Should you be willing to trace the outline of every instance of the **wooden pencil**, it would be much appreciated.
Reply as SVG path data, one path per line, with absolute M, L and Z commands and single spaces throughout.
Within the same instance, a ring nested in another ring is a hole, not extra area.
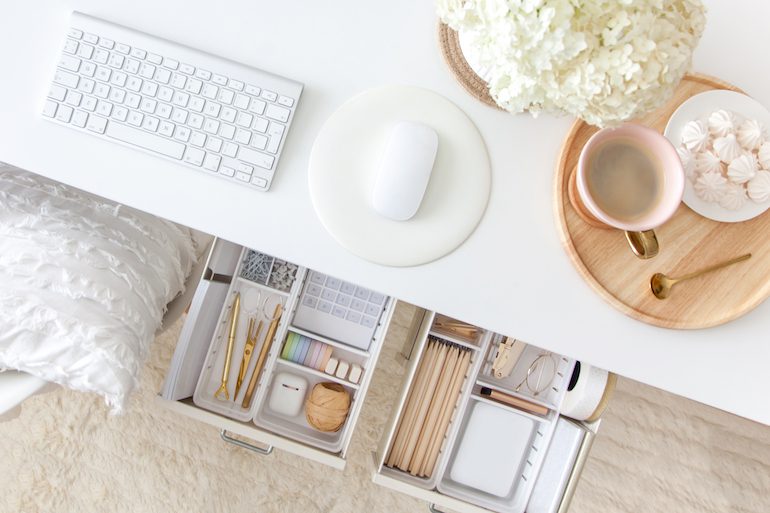
M 432 434 L 428 455 L 420 471 L 421 477 L 431 477 L 434 472 L 439 453 L 461 391 L 470 362 L 471 351 L 463 349 L 463 353 L 459 363 L 456 367 L 449 391 L 445 399 L 439 419 L 438 427 Z
M 438 382 L 449 349 L 447 345 L 442 344 L 436 360 L 432 368 L 432 372 L 425 388 L 425 392 L 420 399 L 418 403 L 417 414 L 413 426 L 410 430 L 404 454 L 401 460 L 401 469 L 406 470 L 414 454 L 420 433 L 420 429 L 425 421 L 432 396 Z
M 458 361 L 459 351 L 458 347 L 450 347 L 446 361 L 444 365 L 436 388 L 433 393 L 425 422 L 421 428 L 415 452 L 409 467 L 409 473 L 416 476 L 422 467 L 430 444 L 431 435 L 436 428 L 436 424 L 439 418 L 440 411 L 449 388 Z
M 408 418 L 410 418 L 411 406 L 418 393 L 419 385 L 422 381 L 432 354 L 435 349 L 435 344 L 430 341 L 421 355 L 419 363 L 413 379 L 413 383 L 409 390 L 406 400 L 403 406 L 397 429 L 392 441 L 390 451 L 386 463 L 387 466 L 393 467 L 396 463 L 402 450 L 407 428 Z

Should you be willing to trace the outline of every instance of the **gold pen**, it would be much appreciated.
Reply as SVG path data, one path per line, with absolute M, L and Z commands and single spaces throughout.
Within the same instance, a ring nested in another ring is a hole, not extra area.
M 250 408 L 257 381 L 265 361 L 267 354 L 277 330 L 278 325 L 283 311 L 283 305 L 278 303 L 274 311 L 272 320 L 267 331 L 258 359 L 248 385 L 246 393 L 242 402 L 242 407 L 246 409 Z
M 254 331 L 255 317 L 250 317 L 249 322 L 246 343 L 244 347 L 243 354 L 240 367 L 234 396 L 237 397 L 249 365 L 252 354 L 263 325 L 263 321 L 261 319 L 256 327 L 256 331 Z
M 236 293 L 235 299 L 233 303 L 230 320 L 230 328 L 227 349 L 220 388 L 216 392 L 214 397 L 220 400 L 229 400 L 230 396 L 227 387 L 227 383 L 230 370 L 231 361 L 235 337 L 237 328 L 240 306 L 240 293 Z

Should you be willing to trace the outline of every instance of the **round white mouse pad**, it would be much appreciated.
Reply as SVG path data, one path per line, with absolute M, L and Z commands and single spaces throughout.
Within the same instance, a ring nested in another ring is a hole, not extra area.
M 385 86 L 363 92 L 342 105 L 325 123 L 316 139 L 310 156 L 308 181 L 312 203 L 323 225 L 342 246 L 356 255 L 376 263 L 393 266 L 411 266 L 431 262 L 452 251 L 465 241 L 479 223 L 488 202 L 491 183 L 490 165 L 484 141 L 472 121 L 456 106 L 441 95 L 425 89 L 407 86 Z M 395 221 L 378 214 L 371 206 L 372 192 L 379 162 L 393 127 L 400 121 L 417 121 L 432 127 L 438 134 L 438 150 L 429 182 L 420 207 L 415 216 L 406 221 Z

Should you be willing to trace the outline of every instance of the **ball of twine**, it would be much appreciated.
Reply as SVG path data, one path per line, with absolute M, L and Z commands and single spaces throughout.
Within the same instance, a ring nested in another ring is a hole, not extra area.
M 307 399 L 305 406 L 306 418 L 309 424 L 316 429 L 323 432 L 336 432 L 341 428 L 345 421 L 350 407 L 351 399 L 349 392 L 339 383 L 323 382 L 315 385 Z

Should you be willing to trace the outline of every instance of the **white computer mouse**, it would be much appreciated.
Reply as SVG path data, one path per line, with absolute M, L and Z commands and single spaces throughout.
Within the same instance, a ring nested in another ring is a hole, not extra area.
M 375 211 L 388 218 L 399 221 L 408 220 L 416 214 L 420 206 L 429 181 L 437 152 L 438 136 L 434 129 L 420 122 L 402 121 L 394 125 L 379 164 L 372 194 L 372 205 Z

